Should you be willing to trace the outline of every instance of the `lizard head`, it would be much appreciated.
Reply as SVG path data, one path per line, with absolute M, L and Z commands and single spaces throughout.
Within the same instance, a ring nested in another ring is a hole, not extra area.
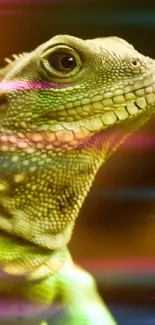
M 2 122 L 5 127 L 21 132 L 26 131 L 29 135 L 35 131 L 35 136 L 32 134 L 32 139 L 41 139 L 41 136 L 36 134 L 44 133 L 45 141 L 51 140 L 53 148 L 59 145 L 66 148 L 72 148 L 85 140 L 95 134 L 103 130 L 121 123 L 127 127 L 126 124 L 134 118 L 134 123 L 130 123 L 130 131 L 140 124 L 140 120 L 147 120 L 153 110 L 155 103 L 155 64 L 154 60 L 144 56 L 136 51 L 131 45 L 122 39 L 115 37 L 100 38 L 92 40 L 84 40 L 65 35 L 58 35 L 39 47 L 33 52 L 18 56 L 15 56 L 15 61 L 9 63 L 7 67 L 3 69 L 1 74 L 6 74 L 1 84 L 2 94 L 0 98 L 0 108 L 2 113 L 7 112 Z
M 142 125 L 154 111 L 155 101 L 155 61 L 137 52 L 133 47 L 125 41 L 116 37 L 103 38 L 91 40 L 84 40 L 65 35 L 60 35 L 53 38 L 33 51 L 22 55 L 16 56 L 14 61 L 7 60 L 9 64 L 0 71 L 0 111 L 1 115 L 0 132 L 0 160 L 1 164 L 0 175 L 4 180 L 0 188 L 6 198 L 1 200 L 3 218 L 0 218 L 0 226 L 4 230 L 18 235 L 44 247 L 55 248 L 61 246 L 69 240 L 75 219 L 91 185 L 98 168 L 109 153 L 109 149 L 112 142 L 112 151 L 124 139 L 125 135 L 118 136 L 117 141 L 113 142 L 113 130 L 124 130 L 127 135 Z

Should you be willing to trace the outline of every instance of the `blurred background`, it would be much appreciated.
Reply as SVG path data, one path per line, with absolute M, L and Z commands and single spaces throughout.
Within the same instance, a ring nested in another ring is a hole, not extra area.
M 91 272 L 96 278 L 100 292 L 120 325 L 155 325 L 155 197 L 155 116 L 148 123 L 128 140 L 108 162 L 99 171 L 92 188 L 84 204 L 76 224 L 75 230 L 69 247 L 75 261 L 79 263 Z M 17 53 L 30 51 L 56 34 L 65 33 L 84 38 L 91 38 L 117 35 L 125 39 L 134 45 L 137 50 L 148 56 L 155 58 L 155 1 L 121 0 L 39 0 L 0 0 L 0 66 L 4 64 L 3 57 L 10 57 L 12 53 Z

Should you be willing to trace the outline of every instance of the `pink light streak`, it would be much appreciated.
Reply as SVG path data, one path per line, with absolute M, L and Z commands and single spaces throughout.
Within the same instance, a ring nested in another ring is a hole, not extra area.
M 20 10 L 16 8 L 17 9 L 1 9 L 0 12 L 0 16 L 6 16 L 9 15 L 7 16 L 11 15 L 9 16 L 15 15 L 19 15 L 23 14 L 23 10 Z
M 126 258 L 118 259 L 114 258 L 114 259 L 91 260 L 87 261 L 80 261 L 80 265 L 83 265 L 81 266 L 95 271 L 99 270 L 105 272 L 120 273 L 124 272 L 137 273 L 141 274 L 150 273 L 155 273 L 155 259 L 153 258 Z
M 0 4 L 8 4 L 10 5 L 19 4 L 19 5 L 23 4 L 21 5 L 26 4 L 34 4 L 38 5 L 39 2 L 39 4 L 43 3 L 41 4 L 47 3 L 51 4 L 52 3 L 59 3 L 57 2 L 61 3 L 64 2 L 66 3 L 66 0 L 0 0 Z M 68 0 L 67 2 L 71 2 L 71 0 L 70 1 Z M 82 3 L 82 0 L 81 1 Z
M 61 88 L 69 87 L 72 85 L 70 84 L 54 83 L 43 81 L 39 82 L 31 81 L 33 82 L 29 81 L 30 82 L 23 80 L 24 81 L 17 80 L 15 81 L 2 81 L 0 84 L 0 91 L 7 91 L 30 90 L 43 89 L 56 88 L 54 89 Z
M 51 136 L 51 142 L 50 140 L 46 140 L 46 134 L 48 137 L 48 133 L 44 132 L 33 132 L 25 134 L 25 138 L 21 140 L 21 139 L 16 136 L 8 136 L 1 134 L 0 137 L 0 144 L 7 144 L 7 146 L 17 146 L 22 149 L 23 148 L 36 146 L 36 142 L 42 144 L 45 146 L 49 145 L 49 144 L 54 146 L 54 142 L 56 141 L 57 133 L 58 132 L 51 132 L 52 135 L 53 133 L 53 139 Z M 147 150 L 155 148 L 155 134 L 149 134 L 145 135 L 141 134 L 134 134 L 131 139 L 130 139 L 123 144 L 121 145 L 119 150 L 128 150 L 143 149 Z M 72 146 L 72 141 L 70 140 L 65 139 L 65 132 L 68 132 L 65 129 L 61 131 L 64 133 L 64 141 L 62 138 L 60 146 L 61 148 L 61 144 L 63 144 L 67 142 Z M 37 140 L 33 139 L 36 136 Z M 83 138 L 83 143 L 85 139 L 86 138 Z M 114 146 L 114 141 L 113 144 Z
M 140 133 L 135 134 L 131 135 L 131 137 L 121 145 L 120 149 L 123 150 L 130 150 L 139 148 L 147 150 L 155 148 L 155 133 L 148 133 L 146 134 Z

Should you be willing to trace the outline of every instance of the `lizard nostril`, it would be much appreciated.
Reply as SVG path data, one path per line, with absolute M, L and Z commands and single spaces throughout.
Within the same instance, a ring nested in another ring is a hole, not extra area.
M 139 60 L 138 59 L 134 59 L 131 61 L 131 65 L 134 67 L 140 67 L 141 64 Z

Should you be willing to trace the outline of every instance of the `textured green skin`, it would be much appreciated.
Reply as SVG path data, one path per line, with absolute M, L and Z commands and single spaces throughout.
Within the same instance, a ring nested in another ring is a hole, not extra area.
M 141 94 L 142 103 L 148 92 L 150 95 L 145 102 L 145 108 L 136 112 L 129 113 L 127 118 L 122 117 L 115 121 L 116 117 L 113 113 L 117 111 L 128 103 L 134 102 L 139 98 L 134 91 L 154 84 L 154 77 L 155 63 L 152 59 L 142 56 L 129 43 L 117 38 L 105 38 L 85 41 L 74 37 L 61 35 L 55 37 L 32 52 L 24 55 L 9 63 L 0 73 L 2 81 L 0 85 L 0 103 L 1 113 L 0 136 L 0 246 L 0 267 L 7 279 L 1 278 L 0 295 L 1 299 L 8 297 L 13 300 L 25 300 L 30 303 L 39 303 L 40 309 L 44 312 L 57 301 L 64 306 L 66 315 L 56 324 L 81 325 L 112 325 L 116 324 L 98 295 L 94 281 L 91 276 L 74 265 L 67 249 L 67 245 L 70 239 L 76 218 L 92 183 L 98 169 L 117 148 L 129 134 L 138 128 L 147 121 L 153 111 L 155 101 L 154 88 L 145 90 L 145 95 Z M 58 46 L 63 46 L 68 46 L 77 59 L 78 65 L 74 72 L 66 75 L 51 71 L 47 62 L 45 53 Z M 105 94 L 112 92 L 112 104 L 102 105 L 101 101 Z M 37 324 L 50 324 L 54 325 L 54 321 L 43 314 Z M 129 95 L 122 100 L 115 95 L 118 90 Z M 139 60 L 140 64 L 136 67 L 130 61 Z M 28 314 L 26 306 L 21 317 L 25 318 L 24 313 Z M 22 277 L 22 284 L 17 282 L 18 276 Z M 22 81 L 24 89 L 18 89 Z M 30 320 L 25 319 L 25 324 L 30 324 Z M 51 88 L 44 83 L 52 83 Z M 8 324 L 17 324 L 19 320 L 15 319 L 15 323 Z M 36 318 L 37 313 L 34 307 Z M 117 97 L 116 102 L 113 97 Z

